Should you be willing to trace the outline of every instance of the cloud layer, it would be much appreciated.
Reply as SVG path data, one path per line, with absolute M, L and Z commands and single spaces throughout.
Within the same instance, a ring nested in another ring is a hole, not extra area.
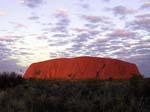
M 149 2 L 138 0 L 139 2 L 133 0 L 129 2 L 129 0 L 121 2 L 114 0 L 95 0 L 94 2 L 91 0 L 86 0 L 68 1 L 64 0 L 60 1 L 58 0 L 54 1 L 38 0 L 20 0 L 16 4 L 12 4 L 13 10 L 9 10 L 10 5 L 8 5 L 8 0 L 1 2 L 0 0 L 0 4 L 7 4 L 4 9 L 0 9 L 0 18 L 2 19 L 0 29 L 0 71 L 5 70 L 8 68 L 18 71 L 19 69 L 23 69 L 30 65 L 31 63 L 50 59 L 54 58 L 67 57 L 83 56 L 84 55 L 91 56 L 95 56 L 116 58 L 131 62 L 136 63 L 140 69 L 141 73 L 147 76 L 150 74 L 150 71 L 148 67 L 150 62 L 150 23 Z M 6 14 L 5 9 L 7 9 L 7 17 Z
M 44 2 L 42 1 L 44 0 L 20 0 L 20 3 L 29 7 L 29 8 L 33 8 L 37 7 Z

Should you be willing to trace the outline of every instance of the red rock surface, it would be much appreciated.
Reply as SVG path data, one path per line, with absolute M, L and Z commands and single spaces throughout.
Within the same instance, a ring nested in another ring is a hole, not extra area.
M 25 73 L 23 77 L 26 78 L 30 78 L 49 79 L 57 79 L 55 78 L 62 79 L 86 79 L 91 78 L 110 79 L 108 78 L 117 79 L 129 79 L 134 75 L 140 75 L 140 73 L 136 65 L 134 64 L 119 60 L 115 59 L 104 58 L 94 57 L 79 57 L 75 58 L 63 58 L 50 60 L 36 63 L 31 64 Z

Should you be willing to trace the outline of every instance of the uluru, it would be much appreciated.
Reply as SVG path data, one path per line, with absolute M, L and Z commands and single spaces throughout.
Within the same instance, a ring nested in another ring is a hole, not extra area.
M 23 77 L 27 79 L 28 78 L 47 79 L 90 79 L 94 78 L 105 79 L 129 79 L 134 76 L 140 76 L 140 73 L 136 65 L 136 64 L 131 63 L 116 59 L 107 58 L 93 57 L 83 56 L 85 57 L 67 58 L 61 58 L 49 60 L 41 62 L 34 63 L 30 65 L 28 69 L 26 71 Z

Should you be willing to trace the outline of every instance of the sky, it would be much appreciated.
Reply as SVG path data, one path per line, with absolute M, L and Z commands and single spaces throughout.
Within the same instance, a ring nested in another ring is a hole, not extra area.
M 57 58 L 66 58 L 84 56 L 92 56 L 101 57 L 114 58 L 134 63 L 137 65 L 142 75 L 146 77 L 150 77 L 150 0 L 0 0 L 0 72 L 7 71 L 24 72 L 31 63 L 52 59 Z

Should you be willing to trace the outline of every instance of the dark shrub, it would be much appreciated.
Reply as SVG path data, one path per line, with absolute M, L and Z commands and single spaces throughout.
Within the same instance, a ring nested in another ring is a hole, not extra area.
M 14 72 L 8 73 L 10 72 L 2 72 L 4 73 L 0 73 L 0 89 L 4 89 L 14 87 L 19 84 L 23 83 L 23 78 L 18 74 Z

